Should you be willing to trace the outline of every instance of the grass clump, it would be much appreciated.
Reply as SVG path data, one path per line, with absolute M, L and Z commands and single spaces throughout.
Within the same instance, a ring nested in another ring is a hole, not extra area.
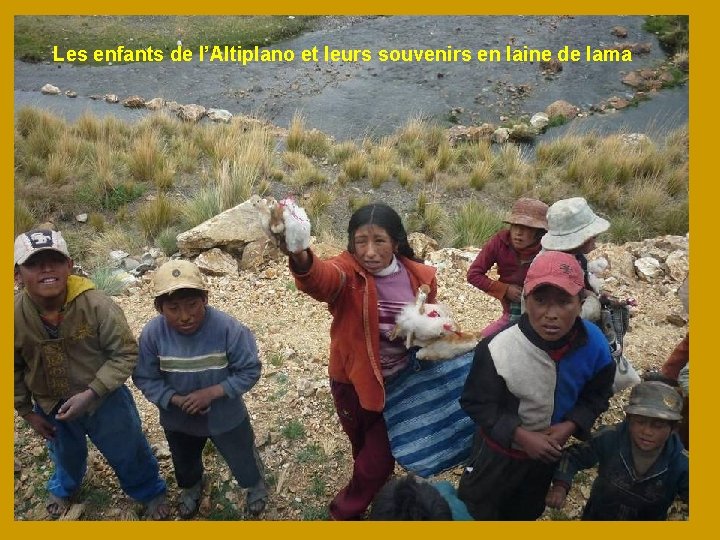
M 177 202 L 163 194 L 158 194 L 154 200 L 148 201 L 139 206 L 136 217 L 141 231 L 144 235 L 146 239 L 151 240 L 162 230 L 175 223 L 177 219 L 177 213 L 175 209 Z
M 281 430 L 281 434 L 286 438 L 291 441 L 298 440 L 305 437 L 306 433 L 305 429 L 302 423 L 295 419 L 291 419 L 288 423 L 283 426 Z
M 451 223 L 452 233 L 451 246 L 459 248 L 470 246 L 481 246 L 485 244 L 490 237 L 502 228 L 503 224 L 501 219 L 498 215 L 476 200 L 472 200 L 462 206 L 453 218 Z
M 124 291 L 125 286 L 115 272 L 116 269 L 104 266 L 96 268 L 92 273 L 90 277 L 97 289 L 104 291 L 107 295 L 115 296 L 120 294 Z
M 305 126 L 305 120 L 303 116 L 298 113 L 295 113 L 290 123 L 286 142 L 288 150 L 294 152 L 299 152 L 311 157 L 321 158 L 327 156 L 331 146 L 330 140 L 326 134 L 315 129 L 307 130 Z

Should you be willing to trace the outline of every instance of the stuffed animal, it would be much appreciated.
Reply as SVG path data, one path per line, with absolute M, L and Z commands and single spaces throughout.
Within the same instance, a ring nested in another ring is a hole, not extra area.
M 425 301 L 430 288 L 426 285 L 422 285 L 418 291 L 415 304 L 407 304 L 396 318 L 396 325 L 391 334 L 391 340 L 400 337 L 406 337 L 406 347 L 418 346 L 417 358 L 423 360 L 444 360 L 453 358 L 471 350 L 475 347 L 480 338 L 480 332 L 462 332 L 452 318 L 451 312 L 446 306 L 439 304 L 427 304 Z
M 282 239 L 290 252 L 296 253 L 308 248 L 310 244 L 310 232 L 311 228 L 310 221 L 304 209 L 296 204 L 293 198 L 287 198 L 277 201 L 271 197 L 253 199 L 253 205 L 257 209 L 261 226 L 267 235 L 278 245 Z

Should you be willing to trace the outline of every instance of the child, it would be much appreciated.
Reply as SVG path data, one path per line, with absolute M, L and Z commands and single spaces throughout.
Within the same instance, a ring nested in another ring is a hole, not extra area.
M 595 249 L 597 236 L 608 230 L 610 225 L 608 221 L 596 215 L 592 210 L 585 199 L 580 196 L 567 199 L 559 200 L 550 206 L 547 212 L 547 233 L 542 237 L 541 242 L 543 250 L 561 251 L 572 254 L 576 258 L 582 269 L 584 276 L 584 297 L 582 301 L 581 317 L 598 323 L 600 318 L 599 286 L 593 282 L 594 276 L 588 272 L 588 263 L 586 255 Z
M 400 478 L 394 477 L 378 492 L 373 501 L 368 520 L 397 521 L 431 521 L 472 520 L 463 503 L 457 497 L 454 489 L 450 483 L 445 481 L 437 482 L 430 482 L 414 475 L 410 474 Z
M 476 349 L 473 363 L 460 399 L 461 406 L 477 425 L 471 457 L 460 479 L 458 495 L 476 520 L 535 520 L 544 512 L 546 493 L 563 446 L 571 435 L 582 438 L 588 434 L 595 420 L 608 406 L 615 369 L 605 337 L 595 325 L 579 318 L 580 308 L 579 294 L 583 287 L 582 270 L 573 256 L 559 252 L 545 252 L 538 255 L 528 271 L 524 285 L 527 310 L 518 323 L 480 342 Z
M 547 495 L 546 504 L 554 508 L 562 508 L 573 478 L 577 471 L 599 466 L 598 473 L 582 516 L 582 520 L 665 520 L 670 506 L 678 494 L 687 503 L 689 499 L 689 478 L 687 453 L 674 430 L 678 420 L 682 418 L 682 399 L 676 390 L 660 381 L 641 382 L 633 387 L 626 410 L 626 419 L 618 424 L 601 428 L 590 440 L 567 449 L 554 476 L 554 482 Z
M 137 344 L 120 308 L 88 279 L 71 274 L 73 263 L 61 232 L 37 229 L 17 236 L 14 247 L 15 280 L 24 289 L 15 296 L 14 307 L 14 401 L 17 414 L 45 439 L 55 468 L 48 482 L 48 500 L 46 508 L 51 518 L 58 518 L 68 510 L 73 496 L 80 488 L 87 467 L 87 435 L 113 468 L 123 489 L 129 496 L 145 505 L 148 516 L 155 520 L 167 519 L 166 484 L 159 474 L 158 464 L 141 429 L 140 419 L 131 394 L 124 384 L 137 362 Z
M 513 205 L 510 213 L 504 222 L 510 224 L 510 228 L 499 231 L 486 243 L 468 270 L 467 279 L 470 284 L 500 300 L 503 311 L 502 316 L 482 330 L 481 335 L 485 337 L 494 334 L 520 318 L 520 301 L 523 283 L 530 263 L 540 250 L 540 239 L 547 230 L 546 214 L 549 206 L 539 200 L 528 198 L 520 198 Z M 495 263 L 499 277 L 497 281 L 490 279 L 486 274 Z
M 140 335 L 140 357 L 132 379 L 148 400 L 158 406 L 162 425 L 170 448 L 177 482 L 182 491 L 179 513 L 182 518 L 190 518 L 197 512 L 204 484 L 202 452 L 209 438 L 227 463 L 240 486 L 248 488 L 246 511 L 253 516 L 259 515 L 265 508 L 267 497 L 262 464 L 254 443 L 254 434 L 242 395 L 251 389 L 260 377 L 261 367 L 254 337 L 249 329 L 230 316 L 208 305 L 208 292 L 198 268 L 190 261 L 172 260 L 161 266 L 156 272 L 153 279 L 155 306 L 160 315 L 148 322 Z

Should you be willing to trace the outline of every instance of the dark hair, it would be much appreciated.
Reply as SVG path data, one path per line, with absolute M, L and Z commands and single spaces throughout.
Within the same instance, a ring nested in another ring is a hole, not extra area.
M 193 288 L 181 288 L 154 298 L 154 306 L 158 312 L 161 312 L 164 302 L 169 301 L 183 300 L 184 299 L 198 297 L 206 299 L 208 295 L 207 291 Z
M 390 521 L 452 521 L 452 513 L 448 503 L 437 490 L 429 482 L 416 478 L 413 474 L 400 478 L 393 478 L 378 492 L 373 501 L 368 518 L 371 520 Z
M 418 262 L 422 262 L 415 254 L 407 239 L 407 233 L 403 225 L 400 217 L 395 210 L 388 205 L 383 203 L 371 203 L 360 208 L 353 213 L 350 219 L 348 227 L 348 251 L 354 254 L 354 236 L 357 229 L 366 225 L 374 225 L 382 228 L 387 232 L 391 239 L 397 243 L 398 254 Z

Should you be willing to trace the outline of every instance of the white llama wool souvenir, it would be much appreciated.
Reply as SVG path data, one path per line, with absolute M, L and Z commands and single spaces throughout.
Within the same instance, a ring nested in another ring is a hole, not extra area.
M 424 303 L 430 288 L 423 284 L 419 290 L 415 304 L 407 304 L 396 318 L 396 324 L 390 337 L 394 339 L 398 337 L 405 337 L 407 348 L 415 346 L 420 347 L 416 358 L 423 360 L 445 360 L 453 358 L 473 349 L 480 338 L 480 334 L 471 332 L 461 332 L 458 326 L 453 320 L 449 308 L 441 304 L 430 304 Z
M 283 210 L 283 218 L 286 247 L 290 252 L 295 253 L 308 248 L 310 244 L 310 236 L 311 226 L 310 221 L 304 209 L 296 204 L 294 200 L 290 198 L 280 200 L 278 204 Z
M 286 198 L 278 201 L 271 197 L 261 198 L 253 196 L 253 205 L 257 210 L 261 227 L 266 234 L 277 244 L 284 239 L 289 252 L 298 252 L 310 246 L 310 222 L 304 209 L 298 206 L 292 198 Z

